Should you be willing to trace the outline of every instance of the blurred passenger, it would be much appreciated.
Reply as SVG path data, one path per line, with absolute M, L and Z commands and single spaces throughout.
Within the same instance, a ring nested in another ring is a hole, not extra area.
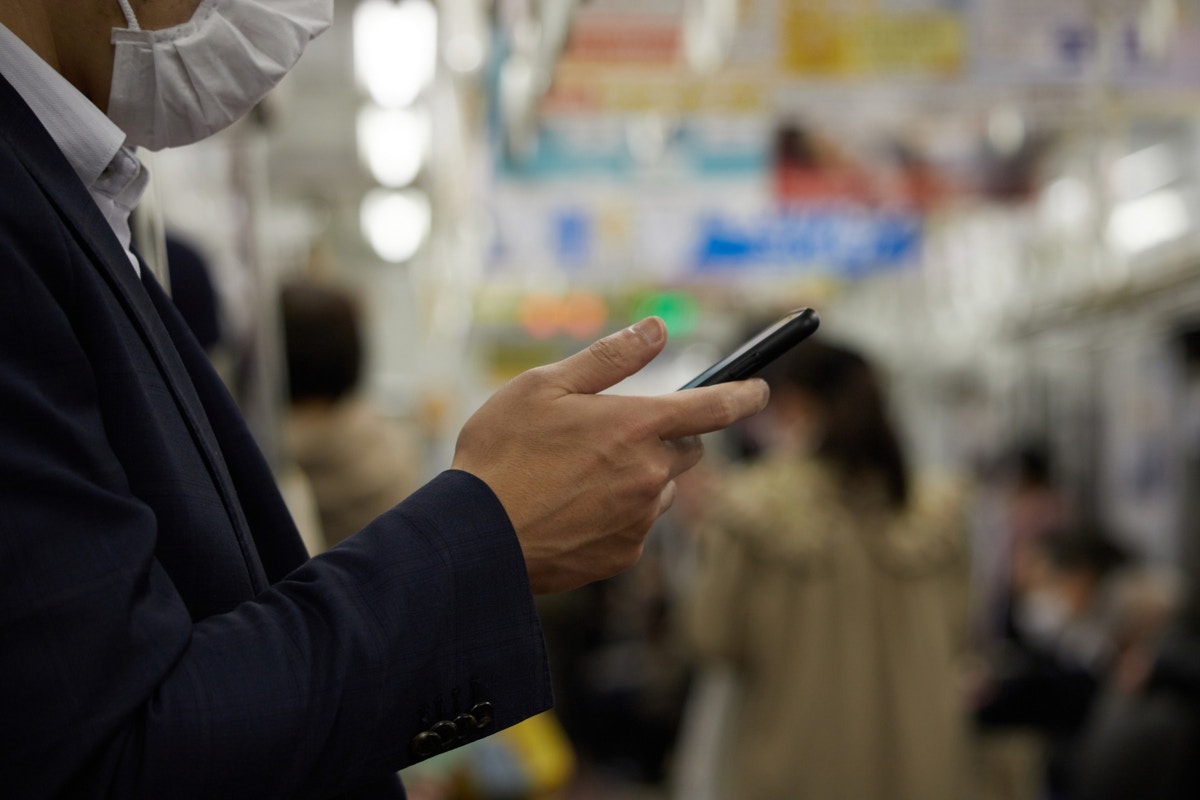
M 1193 586 L 1180 610 L 1176 612 L 1177 587 L 1169 576 L 1148 572 L 1126 586 L 1121 647 L 1117 667 L 1081 737 L 1071 774 L 1072 800 L 1121 800 L 1132 797 L 1142 800 L 1181 800 L 1200 797 L 1200 595 Z
M 1014 598 L 1022 593 L 1029 581 L 1042 540 L 1051 533 L 1068 527 L 1072 514 L 1069 500 L 1056 482 L 1048 448 L 1040 442 L 1027 442 L 1000 459 L 982 475 L 975 505 L 972 551 L 975 610 L 972 625 L 973 645 L 986 654 L 995 650 L 1014 637 Z
M 237 335 L 228 302 L 229 287 L 222 287 L 219 280 L 220 274 L 205 248 L 189 237 L 169 228 L 165 233 L 165 250 L 171 300 L 222 380 L 242 403 L 244 391 L 237 385 L 240 362 L 244 360 L 248 350 L 246 337 Z
M 200 345 L 211 356 L 224 340 L 221 307 L 213 279 L 211 266 L 206 256 L 191 242 L 169 230 L 165 236 L 165 249 L 169 271 L 172 300 Z
M 574 598 L 553 598 L 554 603 L 538 603 L 549 648 L 556 691 L 556 708 L 581 758 L 581 786 L 610 783 L 647 786 L 660 785 L 664 780 L 686 692 L 688 661 L 680 651 L 677 632 L 671 624 L 674 598 L 667 574 L 671 532 L 660 524 L 648 540 L 640 563 L 628 572 L 573 593 Z
M 1071 517 L 1070 504 L 1054 478 L 1049 450 L 1043 444 L 1027 444 L 1012 455 L 1011 486 L 1005 509 L 1005 522 L 1007 526 L 1010 580 L 1010 604 L 1012 600 L 1011 592 L 1023 593 L 1034 578 L 1032 573 L 1039 568 L 1038 562 L 1044 540 L 1054 532 L 1068 527 Z
M 950 482 L 910 482 L 908 465 L 874 370 L 861 356 L 845 348 L 814 340 L 803 344 L 763 373 L 773 393 L 766 419 L 772 427 L 761 458 L 712 485 L 716 493 L 702 524 L 701 572 L 690 609 L 689 629 L 701 657 L 731 665 L 740 680 L 740 703 L 732 719 L 724 796 L 741 800 L 960 800 L 964 794 L 964 723 L 958 666 L 965 639 L 962 492 Z
M 1050 797 L 1069 797 L 1069 771 L 1078 737 L 1087 721 L 1106 678 L 1115 666 L 1119 643 L 1120 600 L 1118 575 L 1130 558 L 1102 532 L 1087 527 L 1058 532 L 1043 538 L 1032 553 L 1022 593 L 1014 601 L 1014 636 L 1007 646 L 992 656 L 988 675 L 977 696 L 976 720 L 984 731 L 1019 730 L 1036 732 L 1047 746 L 1045 785 Z
M 331 547 L 367 525 L 419 487 L 423 474 L 421 453 L 416 437 L 399 422 L 385 417 L 359 392 L 363 350 L 359 308 L 350 294 L 330 285 L 297 282 L 282 288 L 281 297 L 290 405 L 287 424 L 287 438 L 291 454 L 309 480 L 316 503 L 326 548 Z

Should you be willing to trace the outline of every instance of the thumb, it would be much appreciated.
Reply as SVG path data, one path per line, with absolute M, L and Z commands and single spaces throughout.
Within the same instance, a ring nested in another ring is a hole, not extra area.
M 648 317 L 632 326 L 595 342 L 585 349 L 549 367 L 555 383 L 569 392 L 593 394 L 601 392 L 640 370 L 662 351 L 666 341 L 666 326 L 659 317 Z

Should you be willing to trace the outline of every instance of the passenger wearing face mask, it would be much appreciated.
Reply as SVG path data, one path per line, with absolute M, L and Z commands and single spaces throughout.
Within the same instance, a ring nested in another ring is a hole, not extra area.
M 762 409 L 766 387 L 753 381 L 656 397 L 626 398 L 595 394 L 644 366 L 666 343 L 661 320 L 648 319 L 558 363 L 520 376 L 485 404 L 461 432 L 451 468 L 329 552 L 309 560 L 267 466 L 219 379 L 169 300 L 130 248 L 129 216 L 148 179 L 131 145 L 155 148 L 193 142 L 237 120 L 275 84 L 331 19 L 332 0 L 8 0 L 0 5 L 0 683 L 0 793 L 13 798 L 392 798 L 404 796 L 395 770 L 538 713 L 551 704 L 551 689 L 532 593 L 564 590 L 614 573 L 636 561 L 647 529 L 674 499 L 674 477 L 700 459 L 699 435 Z
M 990 658 L 986 678 L 981 684 L 974 717 L 983 732 L 1023 730 L 1037 734 L 1045 754 L 1044 790 L 1049 798 L 1068 797 L 1073 751 L 1117 656 L 1118 578 L 1131 557 L 1099 529 L 1081 526 L 1047 533 L 1032 552 L 1023 591 L 1014 598 L 1014 637 Z

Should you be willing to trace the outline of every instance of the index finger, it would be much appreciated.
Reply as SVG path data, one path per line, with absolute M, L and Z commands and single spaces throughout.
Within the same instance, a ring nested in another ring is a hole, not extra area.
M 655 399 L 665 405 L 664 423 L 659 430 L 660 439 L 671 439 L 714 432 L 723 429 L 736 422 L 758 413 L 765 407 L 769 398 L 769 390 L 765 381 L 758 379 L 750 379 L 679 391 Z

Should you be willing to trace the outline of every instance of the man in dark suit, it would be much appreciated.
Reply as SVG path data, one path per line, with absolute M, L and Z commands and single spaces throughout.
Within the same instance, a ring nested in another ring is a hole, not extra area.
M 646 399 L 595 394 L 644 366 L 664 347 L 665 329 L 654 318 L 602 340 L 574 357 L 518 377 L 481 408 L 461 432 L 451 468 L 331 552 L 308 559 L 264 462 L 230 399 L 172 305 L 128 247 L 128 215 L 145 177 L 128 144 L 175 145 L 230 122 L 210 118 L 223 107 L 164 103 L 171 75 L 129 66 L 131 48 L 193 46 L 213 14 L 234 18 L 266 8 L 304 16 L 330 0 L 6 0 L 0 7 L 0 685 L 0 793 L 7 797 L 238 798 L 401 797 L 397 768 L 499 729 L 549 707 L 552 693 L 532 593 L 568 589 L 615 573 L 636 561 L 647 529 L 674 497 L 673 478 L 700 459 L 698 436 L 760 410 L 766 391 L 757 380 Z M 240 92 L 243 75 L 201 58 L 222 91 Z M 184 113 L 184 122 L 157 129 L 163 113 Z

